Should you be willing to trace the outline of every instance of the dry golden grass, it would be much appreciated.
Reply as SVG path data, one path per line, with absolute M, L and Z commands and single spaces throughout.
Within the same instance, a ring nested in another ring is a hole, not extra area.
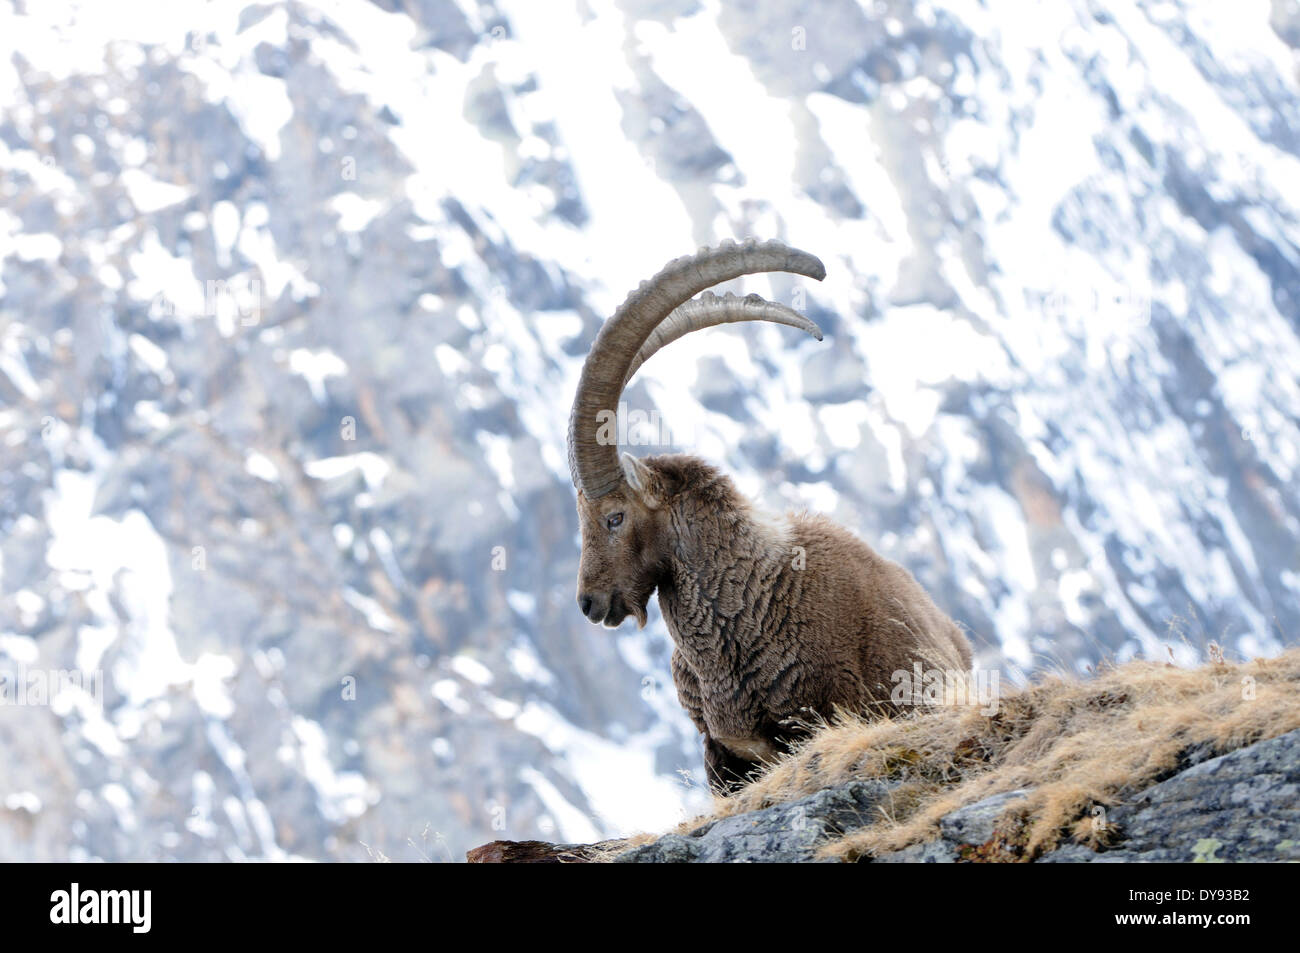
M 852 779 L 890 778 L 901 782 L 873 822 L 822 847 L 823 856 L 851 861 L 935 838 L 940 818 L 957 808 L 998 793 L 1031 787 L 1030 797 L 1017 801 L 998 826 L 1006 840 L 972 856 L 978 859 L 1029 860 L 1068 837 L 1098 846 L 1101 836 L 1088 819 L 1092 809 L 1124 799 L 1173 771 L 1188 748 L 1203 744 L 1216 755 L 1300 728 L 1300 647 L 1275 658 L 1232 664 L 1212 649 L 1210 663 L 1193 670 L 1155 662 L 1130 662 L 1083 680 L 1052 676 L 1000 698 L 995 715 L 984 714 L 979 707 L 927 707 L 912 715 L 881 720 L 839 717 L 730 798 L 716 800 L 714 813 L 680 826 L 686 832 L 708 821 L 797 799 Z

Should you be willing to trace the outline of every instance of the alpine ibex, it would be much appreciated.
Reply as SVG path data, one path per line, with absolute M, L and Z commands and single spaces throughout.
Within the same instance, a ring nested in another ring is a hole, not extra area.
M 710 785 L 723 794 L 807 731 L 808 723 L 839 708 L 866 714 L 891 711 L 892 673 L 913 670 L 914 663 L 950 672 L 970 670 L 971 650 L 965 637 L 904 568 L 882 557 L 857 537 L 818 515 L 763 515 L 715 467 L 690 455 L 620 456 L 610 423 L 631 374 L 661 347 L 692 331 L 730 322 L 766 320 L 798 328 L 821 340 L 820 328 L 799 313 L 756 296 L 693 296 L 720 282 L 751 273 L 784 271 L 822 280 L 826 271 L 818 258 L 775 241 L 729 243 L 675 260 L 630 295 L 596 336 L 581 374 L 568 428 L 569 462 L 577 493 L 582 544 L 577 593 L 580 609 L 590 621 L 614 628 L 631 615 L 644 627 L 648 600 L 654 591 L 673 641 L 672 672 L 680 700 L 703 736 Z

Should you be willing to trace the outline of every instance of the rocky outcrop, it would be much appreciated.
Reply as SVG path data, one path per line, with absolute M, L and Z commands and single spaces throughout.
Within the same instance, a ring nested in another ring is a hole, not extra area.
M 1300 731 L 1293 732 L 1212 758 L 1194 751 L 1176 773 L 1113 808 L 1097 812 L 1093 823 L 1107 828 L 1108 847 L 1103 851 L 1069 843 L 1036 858 L 1037 862 L 1259 862 L 1300 860 Z M 617 855 L 615 862 L 632 863 L 752 862 L 781 863 L 817 861 L 816 851 L 835 835 L 870 825 L 897 782 L 872 780 L 854 781 L 790 802 L 710 822 L 687 834 L 670 834 Z M 941 820 L 937 839 L 874 858 L 877 863 L 942 863 L 1021 860 L 1013 826 L 1006 823 L 1028 790 L 1001 793 L 955 810 Z M 515 859 L 494 844 L 471 852 L 471 860 L 509 862 Z M 587 859 L 580 848 L 564 845 L 565 859 Z
M 832 835 L 863 826 L 876 812 L 876 806 L 893 790 L 893 782 L 874 781 L 856 781 L 791 802 L 714 821 L 686 835 L 671 834 L 618 855 L 615 862 L 634 863 L 718 862 L 754 862 L 789 863 L 813 860 L 814 851 Z
M 1076 845 L 1064 846 L 1041 859 L 1048 862 L 1253 862 L 1300 861 L 1300 730 L 1201 762 L 1148 789 L 1128 803 L 1109 811 L 1104 823 L 1115 824 L 1123 839 L 1111 849 L 1098 853 Z
M 1107 834 L 1112 846 L 1101 851 L 1070 843 L 1036 858 L 1041 863 L 1106 862 L 1258 862 L 1300 860 L 1300 732 L 1293 732 L 1213 758 L 1194 751 L 1181 771 L 1110 810 L 1098 809 L 1092 821 Z M 1008 805 L 1026 792 L 1013 792 L 992 797 L 954 812 L 943 819 L 938 840 L 876 858 L 877 862 L 956 862 L 965 860 L 1014 859 L 1015 848 L 995 825 Z
M 585 845 L 579 844 L 557 844 L 541 841 L 511 841 L 497 840 L 473 849 L 467 852 L 467 861 L 471 863 L 580 863 L 593 861 L 603 852 L 618 848 L 623 842 L 618 840 Z

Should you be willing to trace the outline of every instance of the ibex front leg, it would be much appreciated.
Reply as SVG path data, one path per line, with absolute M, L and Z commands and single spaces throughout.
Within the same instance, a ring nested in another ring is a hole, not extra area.
M 751 775 L 761 767 L 760 762 L 737 756 L 705 733 L 704 737 L 706 770 L 711 790 L 716 794 L 725 796 L 731 794 L 749 780 Z

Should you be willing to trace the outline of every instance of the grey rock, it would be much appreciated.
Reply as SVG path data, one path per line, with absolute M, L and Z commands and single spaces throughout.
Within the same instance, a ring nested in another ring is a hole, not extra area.
M 940 823 L 941 836 L 945 840 L 961 845 L 976 845 L 985 843 L 993 837 L 994 824 L 1012 802 L 1024 799 L 1029 792 L 1026 788 L 995 795 L 963 807 L 945 816 Z
M 1060 848 L 1039 860 L 1047 862 L 1261 862 L 1300 860 L 1300 731 L 1293 732 L 1199 763 L 1142 792 L 1135 799 L 1108 812 L 1106 823 L 1115 824 L 1123 837 L 1116 848 L 1097 853 L 1076 845 Z
M 668 834 L 654 842 L 634 849 L 616 857 L 615 861 L 621 863 L 687 863 L 701 860 L 702 842 L 699 838 L 674 834 Z
M 833 835 L 864 826 L 880 802 L 896 786 L 893 782 L 855 781 L 792 802 L 721 819 L 686 835 L 671 834 L 622 854 L 615 861 L 625 863 L 737 862 L 786 863 L 813 861 L 816 849 Z
M 957 848 L 950 842 L 941 839 L 907 847 L 901 850 L 883 854 L 873 858 L 873 862 L 880 863 L 955 863 L 959 856 Z
M 876 856 L 873 861 L 877 863 L 954 863 L 960 859 L 962 847 L 983 844 L 992 839 L 996 821 L 1013 802 L 1024 799 L 1028 793 L 1028 788 L 994 795 L 953 811 L 940 820 L 940 837 L 936 840 L 910 846 L 901 850 Z
M 1066 844 L 1037 859 L 1043 863 L 1300 861 L 1300 730 L 1208 760 L 1204 748 L 1193 749 L 1180 772 L 1102 815 L 1102 822 L 1115 825 L 1122 838 L 1115 848 L 1099 852 L 1081 844 Z M 893 783 L 856 781 L 790 803 L 722 819 L 688 835 L 669 835 L 617 858 L 623 862 L 806 862 L 830 834 L 849 831 L 869 824 L 874 808 L 892 789 Z M 994 795 L 949 813 L 940 820 L 938 839 L 874 857 L 875 863 L 953 863 L 960 860 L 962 847 L 987 843 L 993 836 L 997 818 L 1029 794 L 1029 788 Z

